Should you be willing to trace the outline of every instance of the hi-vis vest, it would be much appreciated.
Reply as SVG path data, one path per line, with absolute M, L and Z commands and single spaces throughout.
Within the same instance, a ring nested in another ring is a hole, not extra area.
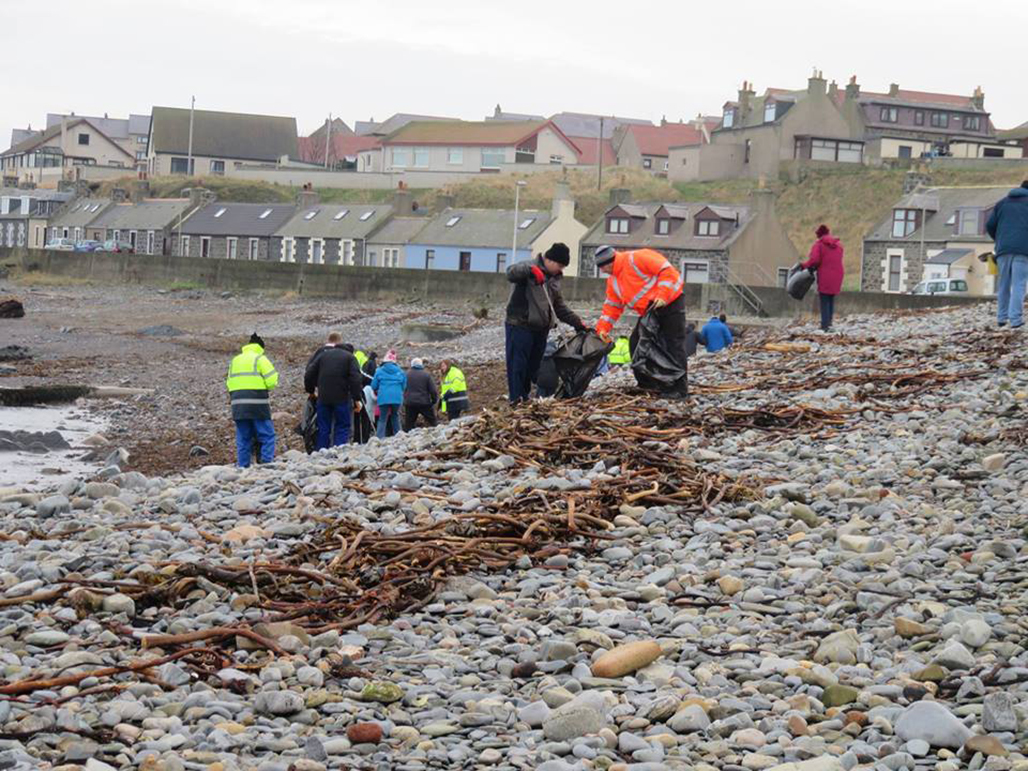
M 626 307 L 632 309 L 640 316 L 644 315 L 650 303 L 659 297 L 669 304 L 681 296 L 683 281 L 681 275 L 660 252 L 652 249 L 641 249 L 627 252 L 616 252 L 611 273 L 607 281 L 606 294 L 602 315 L 596 326 L 596 332 L 608 335 Z
M 447 412 L 448 402 L 456 408 L 467 408 L 469 404 L 466 381 L 463 372 L 455 366 L 451 366 L 442 382 L 440 394 L 442 403 L 441 412 Z
M 357 360 L 359 366 L 362 371 L 369 358 L 367 354 L 360 350 L 356 350 L 354 355 Z
M 614 348 L 608 356 L 608 363 L 612 365 L 626 365 L 631 363 L 630 343 L 629 338 L 621 336 L 615 342 Z
M 240 354 L 233 358 L 229 368 L 226 384 L 231 399 L 233 419 L 240 420 L 254 419 L 259 420 L 269 420 L 271 416 L 269 392 L 277 386 L 278 374 L 269 359 L 264 355 L 263 348 L 259 345 L 251 343 L 243 347 Z

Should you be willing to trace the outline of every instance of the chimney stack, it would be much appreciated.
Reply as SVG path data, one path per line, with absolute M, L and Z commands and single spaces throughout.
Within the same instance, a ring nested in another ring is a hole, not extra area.
M 313 188 L 312 183 L 305 183 L 302 187 L 301 191 L 297 194 L 296 203 L 299 208 L 309 208 L 318 205 L 320 201 L 320 196 Z
M 565 182 L 561 181 L 556 183 L 552 203 L 551 214 L 554 220 L 569 220 L 574 217 L 575 209 L 575 202 L 571 195 L 569 185 Z
M 984 93 L 980 85 L 976 87 L 971 100 L 975 108 L 984 112 Z
M 453 208 L 455 201 L 454 196 L 449 194 L 438 194 L 435 200 L 435 204 L 433 208 L 434 213 L 441 213 L 447 209 Z
M 413 199 L 410 190 L 403 188 L 399 188 L 394 191 L 393 202 L 393 216 L 410 216 L 413 212 Z
M 894 98 L 898 96 L 900 86 L 895 83 L 891 83 L 888 94 L 889 96 Z
M 819 95 L 824 95 L 826 92 L 826 82 L 821 71 L 815 70 L 813 74 L 808 80 L 808 95 L 814 96 Z
M 859 98 L 860 94 L 860 87 L 854 74 L 850 79 L 845 90 L 847 100 L 855 100 Z
M 189 198 L 191 208 L 197 208 L 212 203 L 216 200 L 216 196 L 210 191 L 201 187 L 195 187 L 191 188 L 187 188 L 182 191 L 185 196 Z
M 624 188 L 612 188 L 609 193 L 609 201 L 610 205 L 615 205 L 629 202 L 631 199 L 631 190 Z
M 828 96 L 834 100 L 838 97 L 838 84 L 834 79 L 829 85 L 828 90 Z
M 133 181 L 130 193 L 132 202 L 138 204 L 145 200 L 149 196 L 150 189 L 148 181 L 142 179 L 138 179 Z
M 123 188 L 114 188 L 111 193 L 111 199 L 115 204 L 125 203 L 129 198 L 128 192 Z
M 738 93 L 739 118 L 735 124 L 742 125 L 749 114 L 751 110 L 752 102 L 755 93 L 750 82 L 744 81 L 741 88 Z
M 919 188 L 931 186 L 932 180 L 931 176 L 922 169 L 917 169 L 906 172 L 904 179 L 903 190 L 903 195 L 907 195 L 913 192 Z

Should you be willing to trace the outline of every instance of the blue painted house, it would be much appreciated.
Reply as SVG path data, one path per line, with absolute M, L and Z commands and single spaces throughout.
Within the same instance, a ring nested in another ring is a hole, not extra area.
M 574 201 L 570 199 L 564 186 L 559 185 L 551 211 L 535 210 L 521 210 L 517 213 L 516 250 L 512 250 L 515 236 L 515 211 L 511 210 L 448 208 L 431 219 L 406 245 L 403 267 L 419 269 L 454 270 L 500 273 L 514 263 L 544 252 L 555 242 L 564 242 L 574 258 L 565 275 L 577 275 L 579 243 L 588 228 L 574 219 Z

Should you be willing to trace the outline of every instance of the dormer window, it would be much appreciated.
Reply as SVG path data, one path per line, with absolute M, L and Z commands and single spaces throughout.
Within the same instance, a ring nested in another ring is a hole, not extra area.
M 949 115 L 946 113 L 932 112 L 930 116 L 930 123 L 933 128 L 948 128 L 949 122 Z
M 670 220 L 667 218 L 660 218 L 656 220 L 656 233 L 659 235 L 668 235 L 670 231 Z
M 735 113 L 734 109 L 726 109 L 723 114 L 723 118 L 722 125 L 723 128 L 731 128 L 734 124 Z
M 612 218 L 608 218 L 607 228 L 607 232 L 613 234 L 627 234 L 629 231 L 629 218 L 610 217 Z
M 979 222 L 980 218 L 978 209 L 964 209 L 959 211 L 959 222 L 958 235 L 979 235 L 980 231 Z
M 887 123 L 898 123 L 898 108 L 894 107 L 882 107 L 880 110 L 880 121 Z
M 776 118 L 776 114 L 777 108 L 776 103 L 772 101 L 768 101 L 765 105 L 764 110 L 764 122 L 766 123 L 773 122 Z
M 965 130 L 974 131 L 979 131 L 981 128 L 981 120 L 980 116 L 973 115 L 969 115 L 963 117 L 963 126 Z
M 720 235 L 720 220 L 697 220 L 695 234 L 702 237 L 716 237 Z
M 892 236 L 898 238 L 909 236 L 917 229 L 919 212 L 915 209 L 895 209 L 894 214 L 892 232 Z

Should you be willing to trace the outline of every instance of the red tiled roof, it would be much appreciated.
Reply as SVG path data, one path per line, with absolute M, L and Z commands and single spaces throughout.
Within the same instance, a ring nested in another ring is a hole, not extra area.
M 333 164 L 353 156 L 362 151 L 379 147 L 379 138 L 372 136 L 342 135 L 332 135 L 329 151 L 329 163 Z M 313 137 L 298 137 L 298 150 L 301 160 L 310 163 L 323 163 L 325 159 L 325 140 Z
M 572 136 L 568 134 L 568 139 L 572 141 L 580 150 L 579 157 L 579 163 L 585 165 L 595 165 L 597 154 L 597 139 L 593 137 Z M 616 165 L 616 156 L 613 147 L 612 139 L 600 140 L 600 145 L 602 149 L 603 165 Z
M 644 155 L 665 156 L 669 155 L 669 148 L 673 147 L 702 144 L 704 140 L 703 133 L 688 123 L 672 123 L 659 126 L 643 126 L 635 125 L 627 127 L 627 131 L 633 135 L 640 152 Z

